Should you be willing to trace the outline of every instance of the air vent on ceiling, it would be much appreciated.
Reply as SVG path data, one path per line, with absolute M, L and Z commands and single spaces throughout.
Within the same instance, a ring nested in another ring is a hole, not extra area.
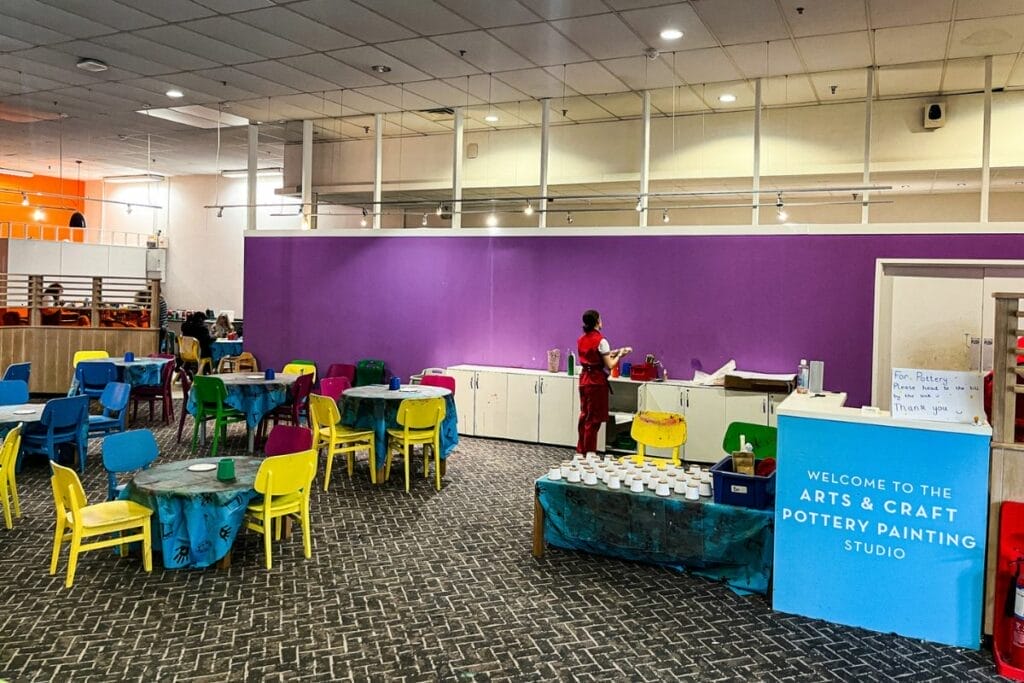
M 429 120 L 434 121 L 450 120 L 454 118 L 454 109 L 449 107 L 441 107 L 432 109 L 420 110 L 418 113 L 422 115 Z

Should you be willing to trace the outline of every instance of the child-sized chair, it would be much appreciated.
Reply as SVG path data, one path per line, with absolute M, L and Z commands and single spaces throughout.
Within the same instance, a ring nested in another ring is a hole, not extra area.
M 6 528 L 11 529 L 13 525 L 11 514 L 13 501 L 13 508 L 14 516 L 21 517 L 21 511 L 15 475 L 15 469 L 16 461 L 21 442 L 21 426 L 20 424 L 7 433 L 0 448 L 0 505 L 3 509 Z
M 227 392 L 223 381 L 219 377 L 196 375 L 192 389 L 195 399 L 195 409 L 192 448 L 193 453 L 197 450 L 199 429 L 204 422 L 214 420 L 214 434 L 210 453 L 211 457 L 215 457 L 221 439 L 227 440 L 227 426 L 232 423 L 245 422 L 246 418 L 245 414 L 226 405 Z
M 89 398 L 85 396 L 70 397 L 52 399 L 45 404 L 39 423 L 28 423 L 23 427 L 21 452 L 16 469 L 20 471 L 21 463 L 26 453 L 40 452 L 45 453 L 51 462 L 57 462 L 57 445 L 64 443 L 75 444 L 81 472 L 85 470 L 87 451 L 87 431 Z
M 0 380 L 0 405 L 11 405 L 24 404 L 29 401 L 29 392 L 27 383 L 22 380 Z
M 375 438 L 373 430 L 355 429 L 341 425 L 341 417 L 336 402 L 329 397 L 311 393 L 309 398 L 311 424 L 316 436 L 315 449 L 325 446 L 327 459 L 325 468 L 324 491 L 328 488 L 335 455 L 346 455 L 349 479 L 353 476 L 355 452 L 364 450 L 368 451 L 371 484 L 377 484 L 376 467 Z
M 316 469 L 316 451 L 311 449 L 303 452 L 269 457 L 264 460 L 257 473 L 253 488 L 262 495 L 262 500 L 251 503 L 246 510 L 246 527 L 263 535 L 266 565 L 267 570 L 272 569 L 271 537 L 275 519 L 279 520 L 278 531 L 285 517 L 295 518 L 302 526 L 304 555 L 307 559 L 311 557 L 311 539 L 309 510 L 310 492 Z
M 668 459 L 675 465 L 680 465 L 680 449 L 686 440 L 686 425 L 685 418 L 680 414 L 668 412 L 644 411 L 634 415 L 631 430 L 631 436 L 637 443 L 637 452 L 635 459 L 637 463 L 643 464 L 646 457 L 662 460 L 666 458 L 648 455 L 645 449 L 652 448 L 671 449 L 671 454 Z
M 397 420 L 402 429 L 388 429 L 388 450 L 384 478 L 389 479 L 393 453 L 402 451 L 404 460 L 405 490 L 408 494 L 410 488 L 410 461 L 411 449 L 413 445 L 431 446 L 435 463 L 435 485 L 437 490 L 441 490 L 440 443 L 440 428 L 446 413 L 445 401 L 442 397 L 423 400 L 404 399 L 399 406 Z M 423 459 L 426 463 L 426 453 Z
M 320 380 L 320 394 L 331 398 L 336 401 L 340 400 L 344 391 L 351 387 L 351 382 L 347 377 L 341 376 L 335 377 L 326 377 Z
M 117 474 L 131 472 L 147 468 L 159 456 L 159 449 L 153 433 L 146 429 L 140 429 L 112 434 L 102 440 L 102 460 L 108 479 L 107 500 L 115 500 L 125 485 L 117 483 Z
M 27 384 L 29 383 L 31 366 L 31 362 L 24 362 L 20 363 L 14 363 L 8 366 L 5 371 L 2 380 L 19 380 L 23 381 Z
M 314 440 L 312 430 L 306 427 L 290 425 L 275 425 L 271 430 L 264 447 L 265 456 L 269 457 L 306 451 L 312 448 Z
M 130 384 L 119 382 L 109 382 L 100 397 L 100 402 L 102 409 L 102 415 L 89 415 L 89 436 L 99 436 L 117 432 L 123 432 L 126 428 L 126 421 L 131 388 Z
M 80 351 L 76 351 L 73 355 L 73 368 L 77 367 L 78 363 L 83 360 L 89 360 L 109 358 L 109 353 L 104 350 L 82 350 Z
M 186 336 L 182 336 L 179 340 L 180 357 L 183 366 L 191 368 L 195 367 L 194 374 L 199 375 L 204 374 L 202 369 L 206 368 L 208 372 L 213 372 L 212 359 L 208 357 L 201 357 L 201 346 L 197 338 Z

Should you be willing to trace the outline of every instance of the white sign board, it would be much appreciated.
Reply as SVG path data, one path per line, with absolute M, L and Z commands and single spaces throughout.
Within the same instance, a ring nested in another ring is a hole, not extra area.
M 975 424 L 987 423 L 983 405 L 983 375 L 978 372 L 971 372 L 917 369 L 893 368 L 892 375 L 891 417 L 898 419 L 910 419 Z

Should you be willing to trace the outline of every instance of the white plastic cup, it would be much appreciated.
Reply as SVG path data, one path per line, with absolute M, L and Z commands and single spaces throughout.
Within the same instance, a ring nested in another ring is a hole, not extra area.
M 577 483 L 581 481 L 581 473 L 579 469 L 575 468 L 569 470 L 569 472 L 566 480 L 572 483 Z
M 685 495 L 687 487 L 687 480 L 682 478 L 677 479 L 673 487 L 674 493 Z
M 631 492 L 644 492 L 644 484 L 642 480 L 634 478 L 630 487 Z
M 562 478 L 567 478 L 570 470 L 572 466 L 569 461 L 563 461 L 560 466 L 560 471 Z
M 560 467 L 551 467 L 548 474 L 548 479 L 555 481 L 562 479 Z
M 699 500 L 700 496 L 699 490 L 699 486 L 696 486 L 691 483 L 691 484 L 687 486 L 685 496 L 686 500 Z
M 712 494 L 712 490 L 710 482 L 706 482 L 702 481 L 699 486 L 699 495 L 702 497 L 710 497 Z
M 620 489 L 622 485 L 619 476 L 615 475 L 610 475 L 607 481 L 607 485 L 609 489 L 615 490 Z
M 589 485 L 596 485 L 598 479 L 597 474 L 593 471 L 587 471 L 584 477 L 584 484 Z
M 662 479 L 658 481 L 656 490 L 655 491 L 656 495 L 661 496 L 666 496 L 670 495 L 671 491 L 671 487 L 666 479 Z

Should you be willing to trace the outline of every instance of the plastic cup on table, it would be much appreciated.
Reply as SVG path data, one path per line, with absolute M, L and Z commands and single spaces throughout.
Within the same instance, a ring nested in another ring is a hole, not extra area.
M 217 479 L 221 481 L 231 481 L 235 479 L 235 468 L 234 460 L 227 458 L 223 458 L 218 462 L 217 473 Z
M 264 376 L 266 380 L 271 380 L 275 379 L 275 371 L 271 368 L 267 368 L 265 371 Z
M 127 362 L 132 362 L 136 359 L 133 352 L 129 351 L 124 354 L 124 361 Z
M 396 391 L 400 389 L 401 385 L 401 381 L 400 377 L 393 376 L 390 381 L 389 386 L 390 390 Z

